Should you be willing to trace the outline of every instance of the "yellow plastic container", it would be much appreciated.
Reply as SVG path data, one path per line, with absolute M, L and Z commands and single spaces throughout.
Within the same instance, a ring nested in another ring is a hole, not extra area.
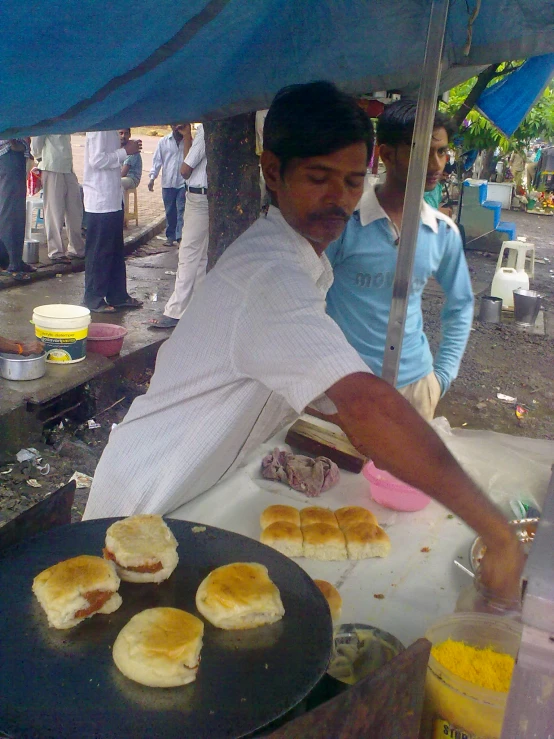
M 45 344 L 46 362 L 60 364 L 67 364 L 79 362 L 85 359 L 88 329 L 91 319 L 89 309 L 84 307 L 64 304 L 53 304 L 36 307 L 33 312 L 32 322 L 35 326 L 35 335 Z
M 500 739 L 507 698 L 507 694 L 486 689 L 460 678 L 444 667 L 431 655 L 428 664 L 423 715 L 420 739 Z M 482 648 L 490 647 L 496 651 L 516 657 L 521 639 L 521 624 L 486 614 L 460 613 L 440 619 L 426 632 L 426 637 L 434 644 L 439 644 L 449 639 L 460 641 L 472 646 Z

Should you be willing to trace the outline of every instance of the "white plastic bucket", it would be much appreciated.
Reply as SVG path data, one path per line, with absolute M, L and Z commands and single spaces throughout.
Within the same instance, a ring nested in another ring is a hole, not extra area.
M 61 304 L 37 306 L 33 312 L 32 322 L 35 326 L 35 335 L 45 344 L 46 362 L 57 364 L 66 364 L 79 362 L 85 359 L 88 328 L 91 321 L 90 310 L 80 306 Z

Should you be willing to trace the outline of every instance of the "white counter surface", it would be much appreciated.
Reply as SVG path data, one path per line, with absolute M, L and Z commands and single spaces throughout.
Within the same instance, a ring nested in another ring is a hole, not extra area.
M 457 518 L 449 518 L 449 512 L 433 500 L 421 512 L 401 513 L 382 508 L 372 500 L 369 483 L 364 476 L 341 471 L 340 484 L 316 498 L 308 498 L 282 484 L 261 479 L 260 468 L 262 456 L 277 445 L 284 449 L 285 430 L 254 453 L 246 465 L 211 490 L 176 510 L 171 517 L 219 527 L 259 540 L 260 531 L 259 516 L 267 506 L 278 503 L 296 506 L 318 505 L 335 509 L 345 505 L 362 505 L 371 510 L 390 537 L 392 547 L 389 557 L 345 562 L 323 562 L 300 558 L 294 560 L 312 577 L 327 580 L 338 588 L 343 599 L 342 623 L 371 624 L 390 632 L 407 645 L 423 635 L 428 627 L 440 617 L 453 611 L 460 590 L 470 584 L 471 579 L 452 563 L 457 554 L 466 565 L 469 548 L 474 536 L 473 532 Z

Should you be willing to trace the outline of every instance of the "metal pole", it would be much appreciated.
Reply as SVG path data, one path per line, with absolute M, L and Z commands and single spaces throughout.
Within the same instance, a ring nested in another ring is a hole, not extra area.
M 391 384 L 395 386 L 397 376 L 405 325 L 407 302 L 411 279 L 420 221 L 421 205 L 423 194 L 441 70 L 443 44 L 449 5 L 449 0 L 433 0 L 431 9 L 413 137 L 413 144 L 408 173 L 397 261 L 384 357 L 382 377 Z

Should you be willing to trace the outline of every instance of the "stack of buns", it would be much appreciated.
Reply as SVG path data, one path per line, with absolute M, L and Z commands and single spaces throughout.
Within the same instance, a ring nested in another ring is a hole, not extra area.
M 119 577 L 124 581 L 136 583 L 159 583 L 167 579 L 178 565 L 177 542 L 173 534 L 160 515 L 140 514 L 117 521 L 107 529 L 105 542 L 104 557 L 114 562 Z
M 290 557 L 303 557 L 320 560 L 335 561 L 387 556 L 390 551 L 390 540 L 385 531 L 379 526 L 376 518 L 369 510 L 358 506 L 343 507 L 334 512 L 326 508 L 311 506 L 298 510 L 294 507 L 282 505 L 273 505 L 263 511 L 260 518 L 262 532 L 260 538 L 261 542 Z

